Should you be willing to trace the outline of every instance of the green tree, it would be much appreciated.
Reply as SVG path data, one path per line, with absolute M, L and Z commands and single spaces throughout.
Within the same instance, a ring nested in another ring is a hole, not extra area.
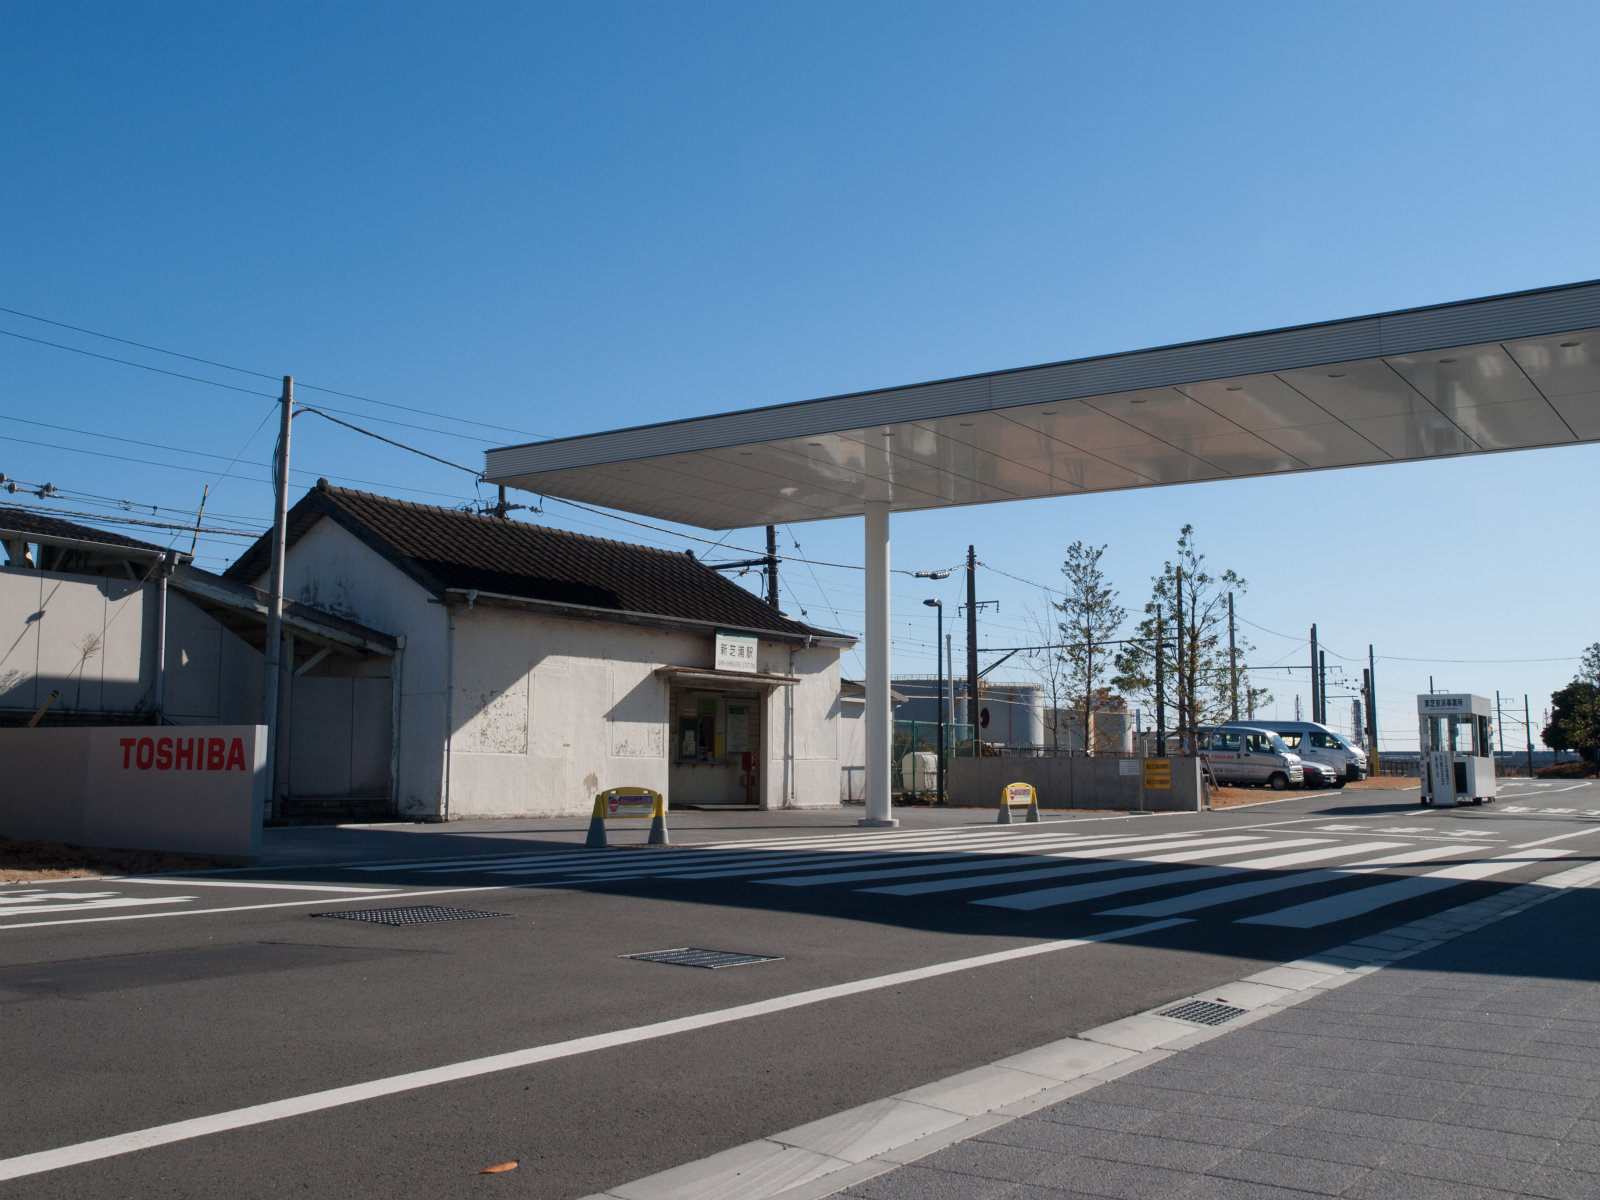
M 1255 687 L 1241 664 L 1253 647 L 1247 638 L 1237 635 L 1231 659 L 1227 637 L 1228 594 L 1243 595 L 1248 582 L 1231 569 L 1215 576 L 1207 569 L 1205 556 L 1198 551 L 1192 525 L 1185 524 L 1180 532 L 1175 560 L 1165 563 L 1161 574 L 1152 577 L 1152 592 L 1134 638 L 1116 655 L 1116 673 L 1111 683 L 1127 695 L 1154 706 L 1157 653 L 1162 655 L 1165 701 L 1175 713 L 1174 724 L 1186 749 L 1192 750 L 1196 728 L 1230 719 L 1235 708 L 1235 677 L 1237 681 L 1237 710 L 1243 715 L 1272 700 L 1266 689 Z
M 1057 651 L 1063 687 L 1079 711 L 1084 727 L 1085 753 L 1094 754 L 1093 712 L 1105 708 L 1110 698 L 1102 682 L 1108 678 L 1114 661 L 1113 642 L 1127 614 L 1117 601 L 1118 591 L 1107 581 L 1099 563 L 1107 547 L 1093 548 L 1078 540 L 1069 546 L 1061 569 L 1065 580 L 1063 599 L 1053 604 L 1060 616 L 1058 627 L 1061 648 Z
M 1552 710 L 1550 722 L 1541 733 L 1541 740 L 1553 750 L 1573 749 L 1587 762 L 1600 762 L 1600 641 L 1591 645 L 1582 656 L 1577 674 L 1571 683 L 1551 695 Z

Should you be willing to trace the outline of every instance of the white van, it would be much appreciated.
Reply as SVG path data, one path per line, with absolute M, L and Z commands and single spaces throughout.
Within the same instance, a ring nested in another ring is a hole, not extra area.
M 1291 751 L 1304 760 L 1318 762 L 1333 768 L 1339 780 L 1335 787 L 1366 778 L 1368 771 L 1368 760 L 1365 752 L 1339 733 L 1320 723 L 1295 721 L 1254 720 L 1226 723 L 1233 726 L 1267 729 L 1277 734 Z
M 1199 747 L 1218 783 L 1268 784 L 1276 790 L 1302 786 L 1303 778 L 1302 762 L 1276 733 L 1264 728 L 1232 724 L 1199 732 Z

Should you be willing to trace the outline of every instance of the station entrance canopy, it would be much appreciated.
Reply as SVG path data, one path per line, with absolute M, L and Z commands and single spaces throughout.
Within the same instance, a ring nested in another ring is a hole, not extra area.
M 888 513 L 1600 441 L 1600 280 L 1351 319 L 881 390 L 489 450 L 485 478 L 528 491 L 715 530 L 853 516 L 866 516 L 868 818 L 888 820 Z

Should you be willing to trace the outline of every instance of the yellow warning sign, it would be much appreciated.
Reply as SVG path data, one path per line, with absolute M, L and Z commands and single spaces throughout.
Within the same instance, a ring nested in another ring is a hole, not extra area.
M 1025 806 L 1035 804 L 1037 799 L 1035 790 L 1032 785 L 1025 783 L 1014 783 L 1007 786 L 1004 796 L 1004 803 L 1013 806 Z
M 1171 760 L 1166 758 L 1151 758 L 1144 760 L 1144 788 L 1155 790 L 1171 790 Z
M 661 795 L 649 789 L 617 788 L 597 795 L 594 818 L 650 818 L 664 813 Z

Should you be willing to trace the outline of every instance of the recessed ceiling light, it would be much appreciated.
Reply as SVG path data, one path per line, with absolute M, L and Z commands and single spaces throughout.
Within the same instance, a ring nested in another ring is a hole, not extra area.
M 1570 348 L 1580 346 L 1582 343 L 1578 341 L 1570 341 L 1566 342 L 1560 343 L 1561 347 L 1566 348 Z
M 1147 402 L 1147 398 L 1141 397 L 1134 398 L 1129 401 L 1133 404 L 1143 404 Z
M 969 421 L 965 421 L 957 423 L 962 427 L 972 427 L 974 423 Z
M 1057 410 L 1041 410 L 1042 415 L 1050 416 L 1051 415 L 1056 415 Z
M 1441 364 L 1451 364 L 1457 361 L 1454 357 L 1449 358 L 1442 358 L 1437 361 Z
M 1328 378 L 1336 379 L 1345 377 L 1345 373 L 1340 372 L 1328 373 Z
M 814 447 L 820 447 L 824 444 L 820 442 L 809 442 L 807 446 Z
M 1243 390 L 1241 385 L 1228 385 L 1225 390 L 1232 392 L 1238 392 Z
M 747 451 L 739 451 L 740 456 L 752 456 L 754 452 L 746 450 Z

